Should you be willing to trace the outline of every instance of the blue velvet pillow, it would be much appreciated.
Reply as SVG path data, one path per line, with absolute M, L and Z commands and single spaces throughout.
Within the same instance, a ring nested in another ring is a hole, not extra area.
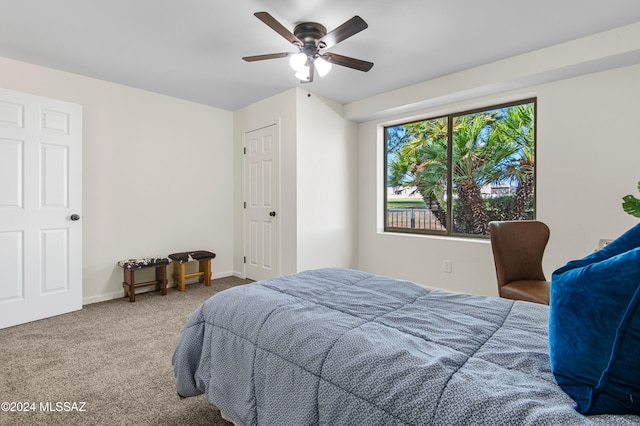
M 549 344 L 552 370 L 558 384 L 576 403 L 576 410 L 583 414 L 640 414 L 640 223 L 602 249 L 580 260 L 573 261 L 552 273 L 549 321 Z

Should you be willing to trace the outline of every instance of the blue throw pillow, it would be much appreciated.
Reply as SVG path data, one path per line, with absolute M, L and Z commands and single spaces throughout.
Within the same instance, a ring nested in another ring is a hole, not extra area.
M 583 414 L 640 414 L 640 223 L 602 249 L 580 260 L 572 261 L 552 274 L 549 319 L 549 345 L 552 371 L 559 385 L 576 403 L 576 410 Z

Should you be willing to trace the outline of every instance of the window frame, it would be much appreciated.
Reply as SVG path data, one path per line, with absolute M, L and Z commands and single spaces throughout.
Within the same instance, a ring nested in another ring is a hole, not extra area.
M 397 233 L 401 234 L 439 236 L 458 238 L 472 238 L 489 239 L 489 235 L 471 234 L 452 232 L 453 216 L 453 188 L 451 184 L 453 176 L 453 143 L 453 129 L 452 122 L 457 117 L 527 104 L 533 104 L 534 158 L 534 190 L 532 202 L 533 206 L 533 213 L 532 220 L 536 220 L 537 210 L 538 181 L 537 166 L 537 152 L 538 148 L 537 139 L 538 134 L 537 129 L 538 118 L 537 97 L 528 98 L 470 109 L 405 121 L 383 126 L 383 231 L 387 233 Z M 447 229 L 439 230 L 392 227 L 388 226 L 388 189 L 387 185 L 388 179 L 388 128 L 396 127 L 426 121 L 442 119 L 447 119 L 447 160 L 446 217 Z

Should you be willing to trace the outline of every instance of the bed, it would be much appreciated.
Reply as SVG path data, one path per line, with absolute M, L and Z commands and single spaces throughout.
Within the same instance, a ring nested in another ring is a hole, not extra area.
M 584 416 L 574 409 L 574 402 L 557 384 L 551 371 L 547 335 L 549 307 L 537 304 L 476 295 L 456 294 L 423 288 L 410 282 L 348 269 L 328 268 L 279 277 L 226 290 L 213 296 L 191 316 L 180 336 L 173 358 L 177 393 L 183 398 L 203 394 L 237 425 L 486 425 L 509 424 L 553 425 L 600 424 L 640 424 L 640 417 L 632 415 L 604 415 Z

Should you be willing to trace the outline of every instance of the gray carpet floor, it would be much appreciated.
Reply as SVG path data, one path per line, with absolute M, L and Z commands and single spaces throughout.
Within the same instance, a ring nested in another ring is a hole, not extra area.
M 153 292 L 136 295 L 136 303 L 131 303 L 124 298 L 88 305 L 79 311 L 0 330 L 0 425 L 231 425 L 220 417 L 220 412 L 202 395 L 181 400 L 176 394 L 171 360 L 180 332 L 191 314 L 209 297 L 219 291 L 249 282 L 238 278 L 230 277 L 212 281 L 210 288 L 198 283 L 188 284 L 184 293 L 170 287 L 166 296 Z M 6 411 L 8 407 L 25 411 Z

